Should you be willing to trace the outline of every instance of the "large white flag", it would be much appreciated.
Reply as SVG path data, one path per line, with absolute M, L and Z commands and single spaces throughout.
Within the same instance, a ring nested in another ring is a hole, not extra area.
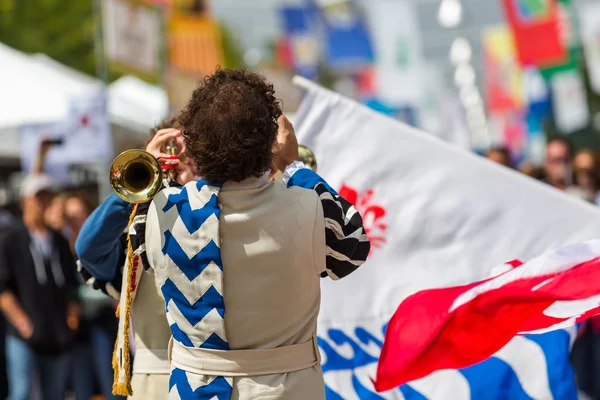
M 568 363 L 568 353 L 574 334 L 573 329 L 517 338 L 489 360 L 466 369 L 442 371 L 389 392 L 375 394 L 370 378 L 374 377 L 385 325 L 402 300 L 419 289 L 448 286 L 475 281 L 491 275 L 493 267 L 515 258 L 527 260 L 557 246 L 600 237 L 600 214 L 594 207 L 510 170 L 448 144 L 426 133 L 409 127 L 299 78 L 298 83 L 307 89 L 304 101 L 296 116 L 299 142 L 313 148 L 318 161 L 319 172 L 334 188 L 354 203 L 363 216 L 373 246 L 369 261 L 353 274 L 338 282 L 324 280 L 322 308 L 319 323 L 319 338 L 328 399 L 486 399 L 509 400 L 525 398 L 544 399 L 576 399 L 573 374 Z

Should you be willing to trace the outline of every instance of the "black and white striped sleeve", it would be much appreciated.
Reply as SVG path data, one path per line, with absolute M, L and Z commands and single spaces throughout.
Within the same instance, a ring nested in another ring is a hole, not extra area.
M 370 248 L 370 243 L 363 226 L 362 217 L 353 205 L 341 196 L 327 184 L 327 182 L 302 162 L 295 162 L 286 168 L 284 181 L 288 187 L 295 186 L 315 190 L 319 196 L 322 206 L 325 220 L 326 270 L 322 273 L 322 277 L 328 276 L 335 280 L 340 279 L 350 274 L 366 261 Z

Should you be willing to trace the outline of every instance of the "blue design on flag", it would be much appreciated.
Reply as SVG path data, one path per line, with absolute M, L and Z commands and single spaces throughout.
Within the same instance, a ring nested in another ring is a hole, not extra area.
M 410 386 L 408 385 L 404 385 L 399 388 L 399 389 L 402 394 L 403 395 L 405 400 L 427 400 L 427 398 L 417 391 Z
M 347 390 L 351 386 L 355 396 L 361 399 L 377 399 L 386 398 L 375 392 L 371 385 L 365 385 L 374 377 L 377 360 L 374 348 L 381 351 L 382 341 L 378 337 L 376 332 L 372 333 L 358 325 L 354 330 L 345 332 L 339 329 L 328 329 L 316 339 L 323 356 L 323 363 L 322 367 L 325 378 L 327 400 L 339 400 L 348 396 Z M 476 400 L 484 398 L 488 400 L 533 400 L 532 394 L 527 392 L 520 379 L 518 373 L 509 362 L 495 356 L 468 368 L 457 370 L 458 377 L 462 376 L 467 383 L 470 393 L 469 397 L 463 400 Z M 523 341 L 531 342 L 543 353 L 547 372 L 547 382 L 540 383 L 547 386 L 555 400 L 577 400 L 577 395 L 573 372 L 569 360 L 572 336 L 567 330 L 559 330 L 548 333 L 521 337 Z M 428 400 L 427 394 L 420 391 L 427 384 L 435 384 L 438 388 L 448 386 L 452 391 L 452 382 L 446 382 L 440 379 L 430 381 L 416 386 L 410 383 L 393 390 L 398 393 L 398 397 L 407 400 Z M 386 324 L 382 327 L 381 332 L 385 333 Z M 346 385 L 341 391 L 342 379 Z M 343 353 L 338 352 L 336 348 L 343 349 Z M 346 357 L 351 353 L 351 358 Z
M 537 335 L 529 335 L 525 337 L 538 345 L 544 353 L 549 384 L 554 399 L 569 400 L 577 400 L 578 397 L 576 388 L 572 383 L 575 379 L 573 370 L 569 362 L 569 351 L 565 352 L 565 347 L 571 349 L 571 336 L 565 330 L 559 330 Z

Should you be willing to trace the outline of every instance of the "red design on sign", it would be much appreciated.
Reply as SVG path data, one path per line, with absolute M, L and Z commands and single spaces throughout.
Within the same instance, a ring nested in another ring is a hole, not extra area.
M 384 246 L 387 241 L 385 237 L 385 233 L 387 226 L 384 221 L 387 212 L 383 206 L 374 203 L 374 192 L 371 188 L 360 194 L 356 189 L 343 184 L 339 191 L 339 195 L 343 197 L 353 205 L 354 205 L 362 217 L 365 230 L 368 237 L 371 243 L 371 252 L 376 248 L 380 248 Z
M 83 115 L 81 119 L 81 126 L 85 128 L 87 128 L 89 124 L 89 117 L 87 115 Z

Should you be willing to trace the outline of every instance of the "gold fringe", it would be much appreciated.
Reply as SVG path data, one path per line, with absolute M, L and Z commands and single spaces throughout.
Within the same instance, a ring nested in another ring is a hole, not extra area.
M 113 395 L 122 396 L 130 396 L 132 395 L 132 391 L 131 384 L 127 384 L 118 382 L 114 382 L 112 390 Z
M 125 373 L 125 382 L 119 382 L 118 353 L 118 337 L 115 343 L 113 354 L 112 363 L 114 373 L 114 379 L 112 391 L 114 395 L 129 396 L 133 396 L 133 391 L 131 385 L 131 359 L 129 338 L 131 309 L 133 300 L 132 284 L 133 280 L 133 268 L 135 256 L 133 252 L 130 235 L 128 233 L 127 240 L 127 248 L 128 271 L 126 291 L 126 306 L 122 317 L 124 320 L 124 330 L 123 357 Z M 128 226 L 132 225 L 137 209 L 137 205 L 134 205 L 130 217 Z M 117 317 L 121 315 L 120 302 L 116 312 Z

